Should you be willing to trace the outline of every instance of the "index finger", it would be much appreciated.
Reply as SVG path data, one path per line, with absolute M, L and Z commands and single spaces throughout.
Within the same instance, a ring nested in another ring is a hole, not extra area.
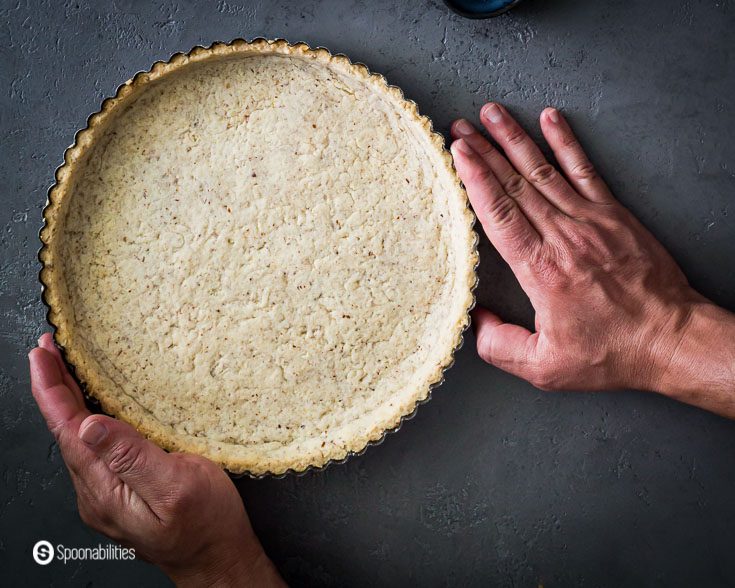
M 38 343 L 39 347 L 47 350 L 53 355 L 56 361 L 63 378 L 64 382 L 71 391 L 77 396 L 81 398 L 82 396 L 81 390 L 76 382 L 69 372 L 59 349 L 56 345 L 52 336 L 51 333 L 44 333 L 39 339 Z
M 541 244 L 541 237 L 520 208 L 516 201 L 508 195 L 482 157 L 474 151 L 464 139 L 457 139 L 451 147 L 456 169 L 465 187 L 474 210 L 487 236 L 504 259 L 511 265 L 518 260 L 524 258 L 529 249 Z
M 44 348 L 39 347 L 32 350 L 29 355 L 32 393 L 49 429 L 57 439 L 65 461 L 72 473 L 80 473 L 93 455 L 81 444 L 77 436 L 79 428 L 84 419 L 91 414 L 84 404 L 82 397 L 66 385 L 64 376 L 53 353 Z

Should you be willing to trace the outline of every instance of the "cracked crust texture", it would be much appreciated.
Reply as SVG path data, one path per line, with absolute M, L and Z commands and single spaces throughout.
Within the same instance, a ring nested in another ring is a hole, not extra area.
M 256 475 L 317 467 L 359 451 L 401 422 L 442 378 L 468 322 L 477 257 L 472 215 L 442 139 L 397 88 L 344 57 L 279 40 L 218 44 L 177 55 L 128 81 L 91 119 L 67 153 L 45 211 L 41 276 L 56 338 L 87 392 L 98 400 L 105 411 L 128 422 L 165 448 L 202 454 L 232 471 Z

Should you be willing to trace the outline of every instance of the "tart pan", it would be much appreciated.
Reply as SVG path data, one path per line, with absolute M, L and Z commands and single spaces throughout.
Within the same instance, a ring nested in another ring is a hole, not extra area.
M 88 405 L 93 412 L 104 413 L 98 400 L 92 396 L 78 377 L 65 349 L 58 341 L 56 324 L 53 319 L 53 311 L 47 297 L 48 285 L 45 280 L 47 264 L 47 247 L 52 231 L 49 213 L 54 207 L 56 189 L 66 172 L 65 168 L 72 160 L 72 156 L 80 142 L 80 136 L 90 128 L 96 118 L 109 106 L 109 102 L 124 96 L 131 91 L 131 85 L 148 79 L 150 75 L 163 69 L 166 65 L 181 61 L 188 61 L 212 50 L 230 48 L 234 51 L 247 45 L 267 45 L 276 48 L 285 47 L 308 51 L 323 52 L 332 57 L 343 60 L 364 70 L 367 75 L 381 78 L 384 84 L 393 92 L 397 92 L 402 100 L 406 102 L 426 124 L 431 134 L 437 136 L 444 146 L 444 137 L 434 130 L 430 118 L 418 114 L 418 108 L 414 101 L 406 99 L 401 89 L 388 83 L 384 76 L 372 72 L 363 64 L 351 61 L 344 54 L 331 54 L 326 48 L 318 47 L 312 50 L 306 43 L 290 44 L 282 39 L 268 40 L 264 38 L 256 38 L 251 41 L 236 39 L 229 43 L 216 42 L 208 47 L 197 46 L 187 53 L 175 53 L 166 62 L 158 61 L 149 70 L 136 73 L 132 78 L 118 87 L 113 97 L 105 99 L 100 110 L 88 117 L 86 126 L 75 134 L 74 141 L 64 152 L 64 161 L 54 172 L 55 181 L 49 189 L 43 213 L 43 224 L 39 232 L 41 247 L 38 253 L 41 268 L 39 275 L 41 286 L 41 298 L 47 309 L 46 316 L 47 321 L 54 331 L 54 339 L 71 374 L 79 384 Z M 300 470 L 290 469 L 279 473 L 269 472 L 254 474 L 250 472 L 230 473 L 234 478 L 247 477 L 259 479 L 268 477 L 281 478 L 290 475 L 302 475 L 312 471 L 321 471 L 333 464 L 342 464 L 352 457 L 364 454 L 368 447 L 380 445 L 390 433 L 398 432 L 404 422 L 414 417 L 419 406 L 429 401 L 433 390 L 444 383 L 444 372 L 454 364 L 454 355 L 462 347 L 464 334 L 471 321 L 469 314 L 475 304 L 475 291 L 478 282 L 476 270 L 479 264 L 478 235 L 473 231 L 472 251 L 474 278 L 471 287 L 472 300 L 467 309 L 462 328 L 449 360 L 442 368 L 440 378 L 429 385 L 425 398 L 418 400 L 411 411 L 400 418 L 396 426 L 383 431 L 379 438 L 368 441 L 364 447 L 357 451 L 348 451 L 344 457 L 329 459 L 321 465 L 310 465 Z

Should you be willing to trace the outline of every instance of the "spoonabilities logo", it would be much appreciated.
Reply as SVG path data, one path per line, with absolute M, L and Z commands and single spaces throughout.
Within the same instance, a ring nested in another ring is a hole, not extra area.
M 33 557 L 37 564 L 42 565 L 46 565 L 50 563 L 54 556 L 54 549 L 51 543 L 45 540 L 40 540 L 34 545 L 32 553 L 33 553 Z
M 32 552 L 34 560 L 40 565 L 48 565 L 54 558 L 66 565 L 70 561 L 101 561 L 124 560 L 135 560 L 135 548 L 125 548 L 115 544 L 109 544 L 107 545 L 99 544 L 93 547 L 68 547 L 62 544 L 58 544 L 54 547 L 49 541 L 43 540 L 39 540 L 34 546 Z

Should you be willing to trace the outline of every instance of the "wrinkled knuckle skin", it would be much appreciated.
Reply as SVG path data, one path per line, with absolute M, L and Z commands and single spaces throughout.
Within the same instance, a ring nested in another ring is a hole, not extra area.
M 573 150 L 577 150 L 577 149 L 581 150 L 581 146 L 573 133 L 567 132 L 562 135 L 561 139 L 561 143 L 563 147 Z
M 595 179 L 597 175 L 596 171 L 592 164 L 588 161 L 583 161 L 577 163 L 571 170 L 570 174 L 574 179 L 579 180 L 587 181 Z
M 553 182 L 556 178 L 557 170 L 551 164 L 545 163 L 534 168 L 529 175 L 532 182 L 539 186 L 544 186 Z
M 537 254 L 532 256 L 529 261 L 531 267 L 534 274 L 539 281 L 548 286 L 552 286 L 556 285 L 561 281 L 563 274 L 562 270 L 557 259 L 557 254 L 550 253 L 542 249 Z
M 562 249 L 563 249 L 566 257 L 582 257 L 586 256 L 595 249 L 593 241 L 581 230 L 574 230 L 568 232 L 566 235 L 566 241 Z
M 476 183 L 483 185 L 487 185 L 490 181 L 492 177 L 492 173 L 489 168 L 483 165 L 476 165 L 472 170 L 469 176 L 470 181 Z
M 137 444 L 119 443 L 112 448 L 109 454 L 108 466 L 113 473 L 124 475 L 137 469 L 141 469 L 144 464 L 145 456 L 141 448 Z
M 507 194 L 512 198 L 517 199 L 522 195 L 525 188 L 525 181 L 523 177 L 519 174 L 515 174 L 508 178 L 504 185 L 504 188 Z
M 478 146 L 475 150 L 480 156 L 486 159 L 491 157 L 495 150 L 489 143 L 485 142 Z
M 512 223 L 515 219 L 517 215 L 517 205 L 511 198 L 505 197 L 500 197 L 487 204 L 485 211 L 486 217 L 490 219 L 497 225 L 504 226 Z
M 513 128 L 507 133 L 505 137 L 505 141 L 508 145 L 515 146 L 523 143 L 525 139 L 526 135 L 522 129 L 518 128 Z
M 573 262 L 573 265 L 582 265 L 579 260 L 585 260 L 594 259 L 599 265 L 603 260 L 614 258 L 614 251 L 610 250 L 610 245 L 595 227 L 580 223 L 575 223 L 570 229 L 565 232 L 565 241 L 564 246 L 560 248 L 568 259 Z

